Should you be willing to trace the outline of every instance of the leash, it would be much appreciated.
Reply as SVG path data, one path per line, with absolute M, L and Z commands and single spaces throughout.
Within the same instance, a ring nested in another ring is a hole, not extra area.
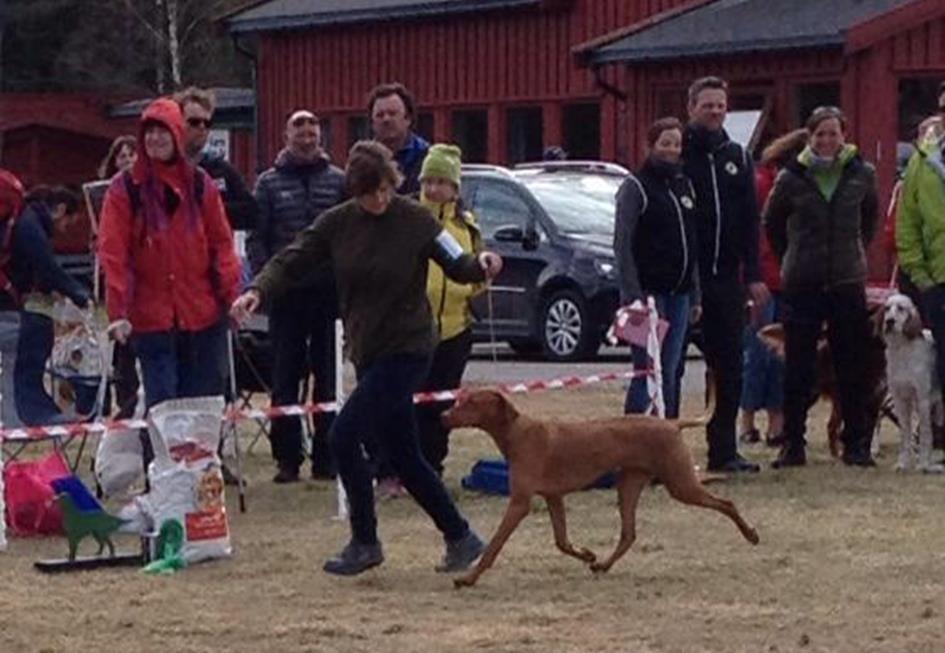
M 494 318 L 494 311 L 492 287 L 492 282 L 490 280 L 486 282 L 487 307 L 492 364 L 494 373 L 498 371 L 498 362 Z

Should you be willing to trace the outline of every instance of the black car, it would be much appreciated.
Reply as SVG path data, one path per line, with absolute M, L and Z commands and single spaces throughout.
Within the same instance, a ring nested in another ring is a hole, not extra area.
M 492 283 L 490 291 L 477 296 L 472 306 L 479 319 L 473 330 L 478 341 L 505 340 L 518 352 L 542 352 L 548 360 L 571 361 L 595 355 L 613 318 L 619 300 L 613 250 L 615 194 L 628 172 L 619 166 L 605 163 L 564 161 L 521 165 L 513 169 L 482 165 L 468 165 L 463 168 L 462 193 L 465 203 L 477 216 L 487 248 L 500 254 L 504 260 L 503 272 Z

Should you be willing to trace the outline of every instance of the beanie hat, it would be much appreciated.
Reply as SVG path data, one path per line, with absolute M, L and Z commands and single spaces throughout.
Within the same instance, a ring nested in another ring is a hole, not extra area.
M 451 144 L 436 144 L 431 146 L 426 157 L 423 162 L 419 179 L 423 180 L 431 177 L 439 177 L 447 179 L 455 184 L 459 189 L 461 181 L 461 151 L 459 147 Z

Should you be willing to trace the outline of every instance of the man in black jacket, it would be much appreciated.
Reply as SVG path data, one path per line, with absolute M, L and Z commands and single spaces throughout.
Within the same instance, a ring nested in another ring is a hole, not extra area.
M 712 371 L 717 394 L 715 413 L 707 428 L 708 470 L 724 472 L 758 472 L 759 466 L 744 459 L 737 451 L 735 428 L 742 381 L 741 374 L 742 339 L 745 313 L 745 283 L 753 305 L 757 309 L 769 300 L 769 294 L 761 278 L 758 255 L 759 233 L 759 216 L 755 191 L 753 165 L 749 154 L 739 145 L 730 140 L 723 127 L 727 109 L 727 83 L 716 76 L 696 80 L 690 87 L 688 102 L 690 121 L 684 136 L 683 153 L 684 169 L 695 187 L 703 310 L 702 321 L 703 346 L 708 366 Z
M 332 165 L 321 145 L 321 134 L 318 118 L 308 110 L 297 110 L 288 117 L 285 134 L 286 146 L 277 156 L 274 166 L 262 173 L 257 181 L 255 193 L 259 209 L 257 224 L 248 241 L 248 253 L 254 275 L 258 273 L 269 259 L 294 240 L 295 236 L 323 212 L 344 200 L 344 172 Z M 333 278 L 322 274 L 314 284 L 287 292 L 269 307 L 269 332 L 273 350 L 272 389 L 272 405 L 295 405 L 301 400 L 300 385 L 311 371 L 315 380 L 314 396 L 318 402 L 333 401 L 335 372 L 334 322 L 338 314 L 337 299 Z M 295 417 L 274 420 L 271 433 L 272 450 L 279 469 L 273 481 L 279 483 L 297 482 L 303 457 L 300 420 Z M 324 477 L 331 474 L 327 436 L 334 414 L 317 415 L 312 454 L 313 477 Z
M 175 94 L 175 99 L 181 108 L 185 121 L 185 145 L 187 157 L 192 163 L 204 169 L 214 181 L 221 193 L 231 227 L 234 231 L 252 229 L 255 225 L 257 210 L 256 203 L 240 173 L 228 162 L 218 154 L 204 151 L 209 137 L 215 109 L 215 97 L 211 91 L 194 87 L 190 87 Z

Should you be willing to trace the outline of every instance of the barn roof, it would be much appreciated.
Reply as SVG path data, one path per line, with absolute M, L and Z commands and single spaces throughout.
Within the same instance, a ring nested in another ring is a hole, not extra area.
M 249 7 L 225 18 L 232 32 L 250 32 L 292 29 L 348 23 L 365 22 L 477 12 L 482 10 L 539 5 L 542 0 L 269 0 Z
M 616 39 L 589 49 L 583 53 L 589 63 L 636 62 L 661 61 L 680 58 L 794 49 L 808 47 L 843 47 L 848 30 L 917 0 L 717 0 L 688 11 L 678 12 L 665 20 L 648 25 Z

